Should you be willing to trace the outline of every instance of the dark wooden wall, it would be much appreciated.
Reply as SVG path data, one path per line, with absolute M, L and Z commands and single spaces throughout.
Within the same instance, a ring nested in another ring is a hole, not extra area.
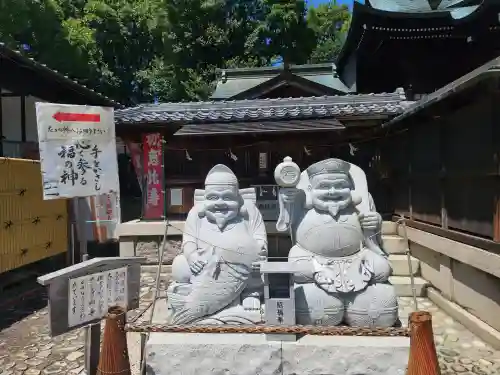
M 425 223 L 444 230 L 456 231 L 495 241 L 500 242 L 499 202 L 500 186 L 500 165 L 499 161 L 500 149 L 500 94 L 484 91 L 475 93 L 468 104 L 451 109 L 445 114 L 410 124 L 401 136 L 380 142 L 381 162 L 386 172 L 381 181 L 382 189 L 394 212 L 416 222 Z
M 238 135 L 231 136 L 227 135 L 186 137 L 175 137 L 168 141 L 165 147 L 165 167 L 166 189 L 183 188 L 185 198 L 182 209 L 172 211 L 169 207 L 169 214 L 185 215 L 192 206 L 193 202 L 188 197 L 194 193 L 194 189 L 203 187 L 205 178 L 209 170 L 218 163 L 228 165 L 239 178 L 240 187 L 244 188 L 256 185 L 275 185 L 274 174 L 274 169 L 286 156 L 290 156 L 299 166 L 303 170 L 315 162 L 331 157 L 337 157 L 351 162 L 363 168 L 366 172 L 370 186 L 376 186 L 376 178 L 370 167 L 376 140 L 374 135 L 371 141 L 370 136 L 373 128 L 359 128 L 338 131 L 292 133 L 282 134 Z M 267 153 L 267 170 L 259 169 L 259 153 Z M 357 148 L 353 156 L 350 152 L 349 141 Z M 231 153 L 237 156 L 237 161 L 230 158 Z M 357 144 L 362 138 L 363 142 Z
M 166 144 L 165 151 L 165 169 L 167 186 L 171 186 L 191 184 L 201 187 L 206 175 L 211 168 L 218 163 L 225 164 L 233 170 L 240 180 L 240 186 L 246 187 L 252 184 L 274 184 L 274 168 L 287 156 L 291 156 L 296 163 L 303 169 L 316 162 L 329 157 L 338 157 L 352 162 L 361 166 L 368 163 L 366 156 L 367 144 L 358 144 L 350 132 L 329 131 L 330 132 L 274 134 L 225 136 L 187 137 L 176 137 Z M 259 155 L 262 151 L 268 154 L 268 167 L 266 171 L 259 170 Z M 350 154 L 349 142 L 353 143 L 358 149 L 354 155 Z M 230 153 L 236 154 L 237 160 L 231 160 Z M 358 138 L 362 137 L 363 129 L 359 129 Z M 188 161 L 187 154 L 192 159 Z

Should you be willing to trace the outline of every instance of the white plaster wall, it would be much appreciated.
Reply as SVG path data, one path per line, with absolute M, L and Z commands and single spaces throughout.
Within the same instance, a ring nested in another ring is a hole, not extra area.
M 6 141 L 21 141 L 21 126 L 20 99 L 16 97 L 1 97 L 2 105 L 2 134 L 5 138 Z
M 421 261 L 421 275 L 442 293 L 444 297 L 460 306 L 495 329 L 500 331 L 500 320 L 498 316 L 500 312 L 500 255 L 491 253 L 481 249 L 412 228 L 408 228 L 408 237 L 410 241 L 411 254 Z
M 45 102 L 45 101 L 35 97 L 30 96 L 26 98 L 26 140 L 29 141 L 38 142 L 37 126 L 36 122 L 36 118 L 35 103 L 38 102 Z
M 6 141 L 22 141 L 21 118 L 21 99 L 18 97 L 1 97 L 2 109 L 2 133 Z M 31 96 L 27 96 L 25 102 L 26 134 L 26 141 L 30 141 L 37 142 L 38 138 L 37 133 L 35 103 L 38 102 L 43 102 L 43 100 Z

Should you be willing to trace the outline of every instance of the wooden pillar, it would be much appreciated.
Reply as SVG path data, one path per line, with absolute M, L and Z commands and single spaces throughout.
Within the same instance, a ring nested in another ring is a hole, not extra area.
M 446 121 L 439 121 L 438 125 L 439 127 L 439 153 L 438 155 L 440 164 L 439 183 L 440 189 L 441 213 L 441 227 L 444 229 L 448 229 L 448 217 L 447 212 L 445 190 L 446 192 L 446 164 L 445 160 L 446 140 Z
M 408 163 L 408 206 L 409 216 L 410 220 L 413 220 L 413 212 L 412 191 L 412 181 L 413 183 L 412 172 L 413 142 L 413 132 L 414 132 L 412 124 L 410 122 L 407 134 L 407 148 L 406 146 L 407 151 Z
M 495 169 L 493 179 L 494 188 L 493 207 L 493 240 L 496 242 L 500 242 L 500 126 L 498 122 L 500 119 L 500 111 L 499 107 L 500 103 L 500 89 L 496 89 L 491 97 L 491 115 L 490 124 L 492 132 L 493 152 L 493 158 Z
M 4 140 L 3 131 L 3 98 L 1 94 L 0 95 L 0 157 L 3 156 L 3 138 Z M 1 87 L 0 90 L 1 92 Z
M 21 129 L 21 141 L 26 143 L 26 99 L 25 95 L 21 95 L 20 97 L 20 101 Z M 22 145 L 21 148 L 22 150 Z

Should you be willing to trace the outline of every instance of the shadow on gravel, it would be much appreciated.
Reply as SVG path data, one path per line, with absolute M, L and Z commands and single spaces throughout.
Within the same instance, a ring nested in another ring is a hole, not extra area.
M 7 289 L 4 289 L 0 294 L 0 331 L 5 329 L 22 320 L 37 311 L 47 306 L 47 292 L 45 288 L 37 284 L 36 280 L 24 280 L 20 285 L 13 285 Z

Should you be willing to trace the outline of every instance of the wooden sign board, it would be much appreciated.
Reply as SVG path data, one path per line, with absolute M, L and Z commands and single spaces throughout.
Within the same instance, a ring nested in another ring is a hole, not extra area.
M 278 197 L 279 187 L 276 185 L 254 185 L 256 192 L 256 197 L 257 199 L 256 204 L 262 215 L 264 221 L 277 221 L 279 214 L 279 204 Z
M 108 257 L 91 259 L 37 278 L 38 283 L 49 288 L 49 314 L 50 332 L 53 337 L 99 321 L 105 316 L 109 307 L 120 306 L 128 311 L 138 308 L 139 302 L 141 262 L 146 259 L 137 257 Z
M 43 200 L 94 196 L 119 192 L 119 181 L 114 116 L 114 109 L 106 107 L 46 103 L 36 102 L 37 124 L 43 188 Z

